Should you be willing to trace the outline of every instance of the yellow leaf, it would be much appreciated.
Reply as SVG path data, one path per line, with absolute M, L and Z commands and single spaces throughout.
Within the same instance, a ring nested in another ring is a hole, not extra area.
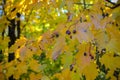
M 70 52 L 66 53 L 62 56 L 62 61 L 64 68 L 69 68 L 69 67 L 73 62 L 73 57 L 72 53 L 68 53 Z
M 115 52 L 120 52 L 120 42 L 119 41 L 120 39 L 119 34 L 120 36 L 120 31 L 114 26 L 110 27 L 109 26 L 106 30 L 108 34 L 109 36 L 110 34 L 110 39 L 109 44 L 108 42 L 106 46 L 108 50 Z
M 48 76 L 42 76 L 41 80 L 50 80 Z
M 15 73 L 15 67 L 13 66 L 11 66 L 7 68 L 6 76 L 9 77 Z
M 96 64 L 92 62 L 93 63 L 91 63 L 82 70 L 81 73 L 85 75 L 86 79 L 87 80 L 94 80 L 98 74 L 96 66 L 97 68 L 97 65 Z
M 41 35 L 38 39 L 38 43 L 39 42 L 42 40 L 42 36 Z
M 32 70 L 38 72 L 39 72 L 40 63 L 39 65 L 37 61 L 32 59 L 32 61 L 31 59 L 29 65 Z M 33 66 L 33 64 L 34 64 L 34 65 Z
M 62 69 L 64 70 L 60 73 L 57 73 L 53 76 L 56 77 L 60 80 L 72 80 L 71 74 L 72 72 L 68 69 L 70 68 L 65 68 L 67 69 Z
M 9 51 L 10 53 L 14 52 L 20 47 L 26 43 L 26 38 L 24 37 L 22 37 L 16 41 L 15 44 L 10 47 Z
M 65 38 L 63 37 L 59 37 L 53 49 L 52 57 L 54 60 L 57 59 L 57 58 L 62 52 L 64 48 L 65 44 Z
M 94 34 L 95 42 L 97 43 L 97 47 L 98 45 L 100 50 L 103 48 L 106 48 L 106 44 L 107 46 L 108 44 L 109 43 L 111 38 L 110 35 L 103 30 L 99 30 L 99 32 L 97 29 L 95 36 Z
M 62 71 L 62 76 L 60 77 L 63 77 L 63 80 L 71 80 L 71 74 L 69 73 L 71 73 L 69 68 L 66 69 Z
M 116 57 L 118 56 L 114 57 L 115 53 L 112 52 L 111 54 L 110 52 L 105 54 L 104 54 L 102 58 L 99 60 L 104 64 L 105 64 L 106 67 L 110 69 L 110 71 L 114 72 L 115 69 L 120 67 L 119 60 L 120 62 L 120 57 Z M 111 76 L 113 76 L 113 74 L 108 74 Z
M 0 73 L 0 78 L 1 80 L 5 80 L 5 76 L 1 71 Z
M 16 71 L 15 69 L 14 77 L 15 79 L 19 79 L 20 75 L 24 73 L 27 73 L 28 65 L 27 66 L 26 62 L 22 62 L 18 64 L 17 63 Z
M 79 42 L 81 43 L 85 41 L 86 42 L 88 42 L 92 40 L 93 38 L 93 36 L 90 30 L 89 29 L 90 25 L 91 27 L 91 23 L 89 23 L 83 22 L 85 23 L 81 23 L 77 24 L 78 28 L 77 26 L 77 31 L 76 35 L 75 35 Z
M 30 80 L 39 80 L 43 77 L 42 76 L 41 74 L 37 74 L 31 73 L 30 76 Z

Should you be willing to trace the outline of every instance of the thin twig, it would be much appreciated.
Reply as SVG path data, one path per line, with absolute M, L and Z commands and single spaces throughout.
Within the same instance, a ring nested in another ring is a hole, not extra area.
M 116 4 L 108 0 L 105 0 L 108 2 L 114 5 L 116 5 Z
M 107 6 L 105 7 L 109 7 L 110 9 L 114 9 L 120 6 L 120 4 L 118 4 L 112 7 L 110 6 L 105 5 Z

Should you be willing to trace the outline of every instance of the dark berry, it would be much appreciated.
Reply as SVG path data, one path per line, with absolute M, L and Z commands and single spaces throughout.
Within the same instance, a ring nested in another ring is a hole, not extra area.
M 88 53 L 84 52 L 84 56 L 87 56 L 87 54 Z
M 73 30 L 73 34 L 77 33 L 76 32 L 76 30 Z
M 70 39 L 72 39 L 72 36 L 70 36 Z
M 114 24 L 114 22 L 111 23 Z
M 96 53 L 100 53 L 97 49 Z
M 30 51 L 33 51 L 31 50 L 33 49 L 29 48 Z
M 96 69 L 100 68 L 98 67 L 97 65 Z
M 117 22 L 116 25 L 117 26 L 118 26 Z
M 119 57 L 119 54 L 115 53 L 114 53 L 113 57 Z
M 20 46 L 17 47 L 20 48 Z
M 109 14 L 107 12 L 106 14 L 107 18 Z
M 56 37 L 59 37 L 59 34 L 55 34 Z
M 92 56 L 90 53 L 89 56 Z
M 19 17 L 22 15 L 19 13 L 16 14 L 18 18 Z
M 95 58 L 91 55 L 93 54 L 89 54 L 90 58 L 93 59 Z
M 106 53 L 106 48 L 103 48 L 101 51 L 101 53 Z
M 76 73 L 76 70 L 74 70 L 74 73 Z
M 94 59 L 93 55 L 92 57 L 91 55 L 91 59 Z
M 70 35 L 72 33 L 68 30 L 67 29 L 66 34 Z
M 103 12 L 103 8 L 101 7 L 100 8 Z
M 103 18 L 105 18 L 105 14 L 103 12 L 102 14 Z
M 70 71 L 74 70 L 73 69 L 73 64 L 71 64 L 70 67 Z

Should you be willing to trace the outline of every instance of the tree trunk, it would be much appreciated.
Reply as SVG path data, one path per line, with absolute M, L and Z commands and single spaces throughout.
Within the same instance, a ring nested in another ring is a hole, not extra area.
M 8 47 L 9 48 L 14 44 L 16 39 L 15 32 L 15 19 L 11 19 L 13 20 L 10 20 L 10 25 L 8 27 L 8 35 L 10 39 L 10 41 Z M 15 56 L 14 53 L 9 53 L 8 60 L 9 63 L 11 61 L 14 60 Z
M 20 31 L 21 33 L 20 28 L 20 13 L 18 13 L 16 14 L 17 18 L 19 18 L 16 22 L 15 19 L 10 20 L 8 19 L 10 21 L 10 25 L 8 27 L 8 36 L 10 37 L 10 41 L 8 47 L 9 48 L 15 43 L 16 39 L 19 39 L 20 37 Z M 9 53 L 8 60 L 8 62 L 10 62 L 15 59 L 15 53 Z M 9 77 L 9 80 L 14 80 L 13 77 L 13 75 Z M 15 34 L 15 29 L 17 26 L 17 37 Z M 16 24 L 15 25 L 15 23 L 16 23 Z

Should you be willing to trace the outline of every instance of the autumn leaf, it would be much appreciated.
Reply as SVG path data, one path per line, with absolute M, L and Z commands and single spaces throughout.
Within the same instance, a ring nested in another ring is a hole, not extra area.
M 32 80 L 36 79 L 34 80 L 38 80 L 42 78 L 42 75 L 40 74 L 31 73 L 30 75 L 30 79 Z
M 25 37 L 21 37 L 21 38 L 17 40 L 15 44 L 10 47 L 9 52 L 11 53 L 16 51 L 14 50 L 16 50 L 26 43 L 26 38 Z
M 108 77 L 111 76 L 111 79 L 115 79 L 114 75 L 113 77 L 114 71 L 117 69 L 115 68 L 120 68 L 120 64 L 118 62 L 120 59 L 120 57 L 118 56 L 113 56 L 116 54 L 112 52 L 112 53 L 109 52 L 104 55 L 103 56 L 100 60 L 103 64 L 105 64 L 106 67 L 109 68 L 108 74 L 107 75 Z
M 30 61 L 29 65 L 32 70 L 38 72 L 39 72 L 39 70 L 40 64 L 35 60 L 30 60 Z M 33 66 L 33 64 L 34 64 L 34 65 Z
M 120 15 L 119 14 L 120 10 L 119 1 L 113 4 L 110 0 L 103 1 L 105 0 L 4 0 L 0 2 L 0 54 L 3 57 L 0 60 L 0 77 L 2 80 L 7 79 L 11 76 L 13 76 L 12 80 L 16 79 L 17 80 L 21 79 L 40 80 L 38 79 L 45 80 L 84 80 L 105 79 L 110 78 L 113 80 L 117 79 L 119 80 L 120 76 L 120 72 L 119 68 L 120 68 L 119 62 L 120 58 L 119 59 L 120 53 L 120 23 L 119 25 L 120 19 Z M 11 57 L 11 52 L 13 54 Z M 20 38 L 17 37 L 20 35 Z
M 20 63 L 16 66 L 16 67 L 15 71 L 14 76 L 15 79 L 19 79 L 21 74 L 26 73 L 27 73 L 28 65 L 27 66 L 26 62 L 22 62 Z
M 52 54 L 52 57 L 54 60 L 57 59 L 57 58 L 62 52 L 65 45 L 65 39 L 62 37 L 58 38 L 58 39 L 55 45 L 54 46 L 54 50 Z

